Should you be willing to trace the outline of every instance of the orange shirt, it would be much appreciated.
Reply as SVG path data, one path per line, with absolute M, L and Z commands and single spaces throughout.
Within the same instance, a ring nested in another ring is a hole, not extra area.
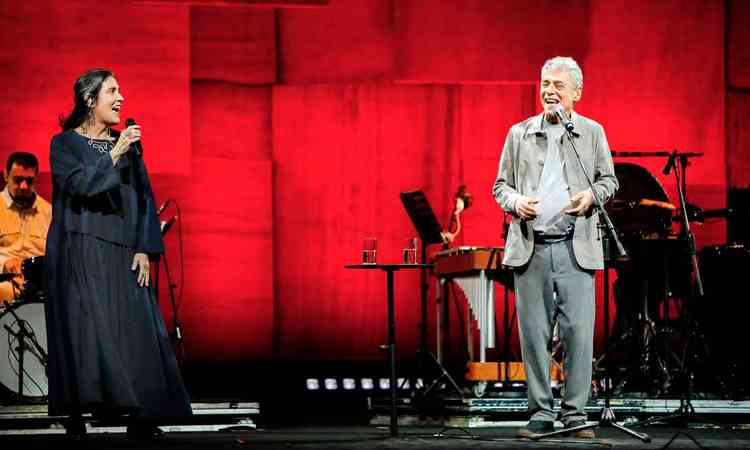
M 14 203 L 6 187 L 0 194 L 0 269 L 4 270 L 5 261 L 10 258 L 25 259 L 34 256 L 41 256 L 45 254 L 47 232 L 51 221 L 52 210 L 51 205 L 37 194 L 34 204 L 28 208 L 22 209 Z M 3 300 L 13 301 L 14 296 L 14 288 L 11 282 L 7 281 L 0 283 L 0 305 Z

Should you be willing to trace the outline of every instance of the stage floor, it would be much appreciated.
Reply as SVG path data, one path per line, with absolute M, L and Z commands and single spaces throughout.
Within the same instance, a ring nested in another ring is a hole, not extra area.
M 441 417 L 414 416 L 406 405 L 399 405 L 398 436 L 392 437 L 388 426 L 389 418 L 379 407 L 375 407 L 368 425 L 355 425 L 332 416 L 310 416 L 309 423 L 290 425 L 273 424 L 263 420 L 260 403 L 254 402 L 215 402 L 193 403 L 194 416 L 189 423 L 161 427 L 168 435 L 159 441 L 137 441 L 126 438 L 124 424 L 102 424 L 90 419 L 87 423 L 88 437 L 81 441 L 69 442 L 59 418 L 47 417 L 45 404 L 0 407 L 0 448 L 33 450 L 53 448 L 64 444 L 87 449 L 168 448 L 176 450 L 204 448 L 226 449 L 345 449 L 356 450 L 379 449 L 545 449 L 558 448 L 573 449 L 614 448 L 623 449 L 664 448 L 669 442 L 669 449 L 707 448 L 714 449 L 750 449 L 750 416 L 745 402 L 731 404 L 724 401 L 695 401 L 695 414 L 686 421 L 660 420 L 634 429 L 650 436 L 652 443 L 644 443 L 617 429 L 597 427 L 595 440 L 583 440 L 558 436 L 540 441 L 523 440 L 515 438 L 515 429 L 527 423 L 516 414 L 526 407 L 521 399 L 472 399 L 465 402 L 464 410 L 444 409 Z M 655 400 L 625 401 L 621 399 L 612 405 L 621 424 L 632 426 L 627 413 L 639 408 L 638 416 L 659 419 L 668 417 L 674 405 L 666 401 L 657 406 Z M 294 402 L 287 404 L 290 414 L 294 409 Z M 589 418 L 596 419 L 596 413 L 592 410 Z M 596 409 L 598 405 L 593 401 L 590 409 Z M 342 409 L 341 416 L 346 416 L 346 411 Z
M 577 449 L 608 448 L 627 449 L 662 448 L 674 437 L 668 448 L 677 449 L 692 449 L 701 447 L 713 449 L 750 449 L 750 429 L 719 429 L 647 428 L 643 430 L 650 435 L 653 442 L 646 444 L 612 428 L 596 429 L 597 437 L 594 441 L 560 437 L 537 442 L 514 438 L 514 426 L 474 429 L 413 426 L 399 427 L 399 437 L 390 437 L 387 428 L 374 426 L 366 427 L 353 427 L 319 426 L 306 427 L 257 429 L 253 431 L 221 431 L 171 432 L 162 440 L 145 442 L 129 440 L 123 432 L 104 432 L 93 427 L 85 440 L 68 443 L 61 429 L 57 434 L 11 435 L 0 436 L 2 449 L 25 449 L 30 450 L 54 448 L 64 444 L 72 444 L 74 448 L 107 449 L 151 448 L 190 449 L 204 448 L 217 449 L 344 449 L 353 450 L 386 449 L 550 449 L 554 448 Z

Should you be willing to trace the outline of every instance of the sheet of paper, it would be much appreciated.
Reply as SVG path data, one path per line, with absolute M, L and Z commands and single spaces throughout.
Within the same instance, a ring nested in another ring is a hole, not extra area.
M 539 214 L 535 220 L 535 229 L 540 227 L 544 230 L 547 230 L 558 222 L 563 220 L 567 220 L 567 215 L 564 211 L 571 207 L 568 190 L 560 190 L 555 194 L 551 194 L 542 198 L 536 207 Z

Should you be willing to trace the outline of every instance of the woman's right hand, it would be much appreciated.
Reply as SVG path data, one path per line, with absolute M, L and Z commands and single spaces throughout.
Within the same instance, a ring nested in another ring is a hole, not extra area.
M 133 125 L 128 127 L 120 133 L 118 140 L 110 153 L 114 163 L 116 164 L 120 157 L 128 151 L 129 151 L 131 144 L 140 140 L 141 134 L 140 125 Z

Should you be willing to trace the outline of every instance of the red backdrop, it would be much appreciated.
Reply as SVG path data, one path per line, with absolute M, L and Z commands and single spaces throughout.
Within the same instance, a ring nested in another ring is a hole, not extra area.
M 166 235 L 170 273 L 179 284 L 177 292 L 188 358 L 197 359 L 380 359 L 377 346 L 385 341 L 385 282 L 383 274 L 344 270 L 344 264 L 357 262 L 363 237 L 378 236 L 381 261 L 397 261 L 404 239 L 415 234 L 398 198 L 399 191 L 424 189 L 441 222 L 447 220 L 452 193 L 464 183 L 477 201 L 466 213 L 461 245 L 500 246 L 502 213 L 490 196 L 502 142 L 509 126 L 538 111 L 537 82 L 542 61 L 559 53 L 576 57 L 584 71 L 584 94 L 578 110 L 604 124 L 613 150 L 677 150 L 703 152 L 688 168 L 689 200 L 707 209 L 724 207 L 727 186 L 726 119 L 747 110 L 747 34 L 739 23 L 726 24 L 724 1 L 601 2 L 580 0 L 565 4 L 544 0 L 524 6 L 509 0 L 475 0 L 456 2 L 359 0 L 244 2 L 189 2 L 41 1 L 33 3 L 5 0 L 0 5 L 0 109 L 6 124 L 0 128 L 0 158 L 17 149 L 32 150 L 43 160 L 42 194 L 49 194 L 47 147 L 59 114 L 70 109 L 72 82 L 81 71 L 92 66 L 110 66 L 118 75 L 126 97 L 124 114 L 143 123 L 145 152 L 159 202 L 174 198 L 181 213 L 180 227 Z M 412 355 L 418 339 L 419 287 L 416 274 L 398 273 L 396 283 L 399 342 L 403 357 Z M 718 219 L 696 229 L 700 246 L 725 241 L 724 223 Z M 661 175 L 662 158 L 629 160 L 647 167 L 677 204 L 672 178 Z M 166 289 L 160 295 L 165 317 L 173 316 Z M 741 88 L 726 102 L 727 78 Z M 434 305 L 430 301 L 430 343 L 434 342 Z

